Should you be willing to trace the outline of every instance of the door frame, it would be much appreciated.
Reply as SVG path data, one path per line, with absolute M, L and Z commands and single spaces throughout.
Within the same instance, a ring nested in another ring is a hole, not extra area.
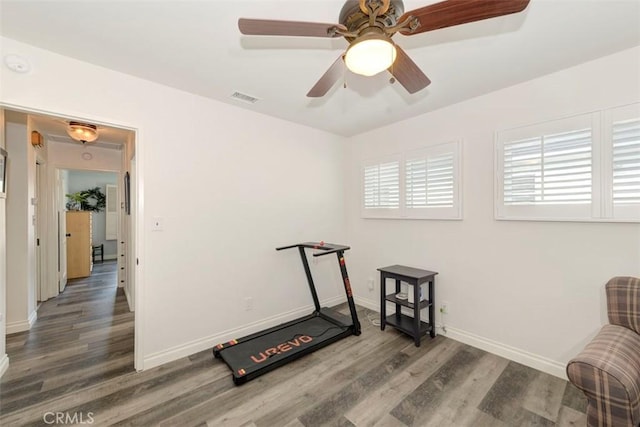
M 57 270 L 53 268 L 50 272 L 57 271 L 56 280 L 52 280 L 51 287 L 55 286 L 56 290 L 55 295 L 57 295 L 65 290 L 68 278 L 66 263 L 67 263 L 66 228 L 66 215 L 63 215 L 65 204 L 62 197 L 64 187 L 61 169 L 53 168 L 53 174 L 54 178 L 53 183 L 55 187 L 55 198 L 52 205 L 55 224 L 56 234 L 56 247 L 57 257 L 56 262 Z
M 92 116 L 80 116 L 65 112 L 44 110 L 22 105 L 0 102 L 0 108 L 18 111 L 27 114 L 44 115 L 66 120 L 72 120 L 119 128 L 132 131 L 134 135 L 133 144 L 136 159 L 134 172 L 137 180 L 134 181 L 136 198 L 130 201 L 136 207 L 131 211 L 136 213 L 132 219 L 134 239 L 134 252 L 137 263 L 133 266 L 133 286 L 135 294 L 134 339 L 134 368 L 138 371 L 144 370 L 144 356 L 142 350 L 144 346 L 144 276 L 144 246 L 144 166 L 144 151 L 143 132 L 140 127 L 130 123 L 114 122 L 108 118 Z M 57 214 L 52 203 L 47 203 L 46 221 L 50 234 L 54 234 L 54 242 L 57 235 Z M 51 161 L 47 161 L 47 192 L 55 187 L 54 171 L 58 168 L 63 169 L 78 169 L 76 168 L 65 168 L 63 164 L 54 166 Z M 46 261 L 57 260 L 57 245 L 48 245 Z M 47 278 L 51 280 L 51 269 L 55 270 L 55 280 L 57 285 L 57 262 L 49 262 Z M 49 235 L 47 241 L 52 241 Z
M 46 175 L 46 167 L 40 159 L 36 155 L 36 165 L 35 194 L 34 211 L 35 229 L 34 238 L 36 242 L 34 243 L 36 256 L 36 269 L 35 273 L 36 283 L 36 299 L 38 304 L 42 299 L 43 295 L 47 295 L 46 288 L 43 293 L 44 281 L 44 273 L 46 270 L 46 266 L 44 262 L 46 255 L 44 245 L 44 239 L 40 240 L 43 233 L 43 218 L 42 206 L 44 201 L 43 192 L 43 175 Z

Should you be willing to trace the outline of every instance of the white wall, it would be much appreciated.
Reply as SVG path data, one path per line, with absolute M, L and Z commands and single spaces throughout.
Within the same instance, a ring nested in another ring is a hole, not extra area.
M 68 190 L 68 194 L 97 187 L 106 195 L 106 184 L 118 185 L 119 174 L 112 172 L 84 171 L 73 170 L 69 172 Z M 93 245 L 104 244 L 104 256 L 108 259 L 116 259 L 117 253 L 117 240 L 105 240 L 106 236 L 106 209 L 99 212 L 94 212 L 92 216 L 92 241 Z
M 309 240 L 343 241 L 345 236 L 343 194 L 343 138 L 234 107 L 61 56 L 4 38 L 1 43 L 3 55 L 11 51 L 32 59 L 34 70 L 25 76 L 9 72 L 2 66 L 0 102 L 83 118 L 96 122 L 137 127 L 136 165 L 140 168 L 139 207 L 143 208 L 141 222 L 144 228 L 138 243 L 139 273 L 142 277 L 136 296 L 136 324 L 143 328 L 141 351 L 147 367 L 211 346 L 216 343 L 265 326 L 259 322 L 273 323 L 311 306 L 303 271 L 295 251 L 276 253 L 275 246 Z M 322 299 L 342 296 L 340 277 L 334 260 L 321 260 L 315 267 L 322 273 L 317 281 Z M 68 89 L 79 82 L 93 87 L 92 98 Z M 151 225 L 155 217 L 163 218 L 164 231 L 151 231 Z M 254 310 L 245 312 L 242 301 L 246 297 L 253 297 Z
M 12 333 L 28 330 L 36 319 L 36 273 L 35 230 L 34 222 L 35 208 L 31 201 L 35 196 L 35 151 L 29 142 L 27 129 L 26 116 L 19 114 L 6 112 L 6 144 L 9 155 L 7 183 L 7 265 L 7 333 Z
M 379 281 L 376 268 L 399 263 L 439 272 L 436 281 L 436 302 L 449 302 L 449 313 L 445 320 L 452 337 L 505 355 L 559 376 L 564 376 L 564 364 L 580 350 L 606 320 L 603 288 L 606 281 L 616 275 L 640 275 L 640 224 L 620 224 L 494 221 L 493 147 L 495 130 L 503 129 L 632 102 L 640 100 L 640 48 L 635 48 L 380 129 L 351 138 L 347 160 L 347 219 L 348 241 L 353 247 L 350 269 L 358 302 L 379 308 L 378 289 L 371 293 L 366 286 L 368 277 Z M 364 159 L 447 141 L 463 138 L 463 221 L 367 220 L 360 218 L 360 165 Z

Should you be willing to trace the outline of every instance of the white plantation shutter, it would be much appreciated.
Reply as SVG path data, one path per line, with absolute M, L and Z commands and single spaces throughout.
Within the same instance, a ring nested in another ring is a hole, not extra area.
M 411 159 L 406 161 L 406 208 L 412 208 L 445 207 L 452 207 L 454 203 L 454 158 L 453 153 L 449 153 L 431 157 L 424 159 Z
M 496 198 L 495 211 L 497 219 L 569 221 L 640 222 L 640 102 L 623 106 L 498 132 L 496 136 Z
M 592 199 L 592 146 L 591 129 L 580 129 L 572 131 L 505 143 L 504 148 L 503 196 L 505 205 L 540 204 L 589 204 Z
M 612 172 L 613 176 L 612 191 L 613 201 L 614 205 L 619 204 L 640 204 L 640 119 L 631 119 L 622 121 L 614 122 L 612 126 Z
M 452 152 L 432 157 L 427 160 L 427 207 L 454 207 L 454 182 L 456 178 L 454 174 L 454 153 Z
M 427 160 L 420 158 L 418 159 L 410 159 L 405 162 L 405 179 L 406 201 L 406 206 L 410 208 L 418 208 L 427 207 Z
M 529 204 L 534 203 L 541 198 L 541 187 L 537 184 L 541 176 L 542 142 L 542 138 L 533 138 L 525 140 L 506 143 L 504 147 L 504 176 L 503 180 L 504 190 L 504 203 L 508 205 L 521 204 Z
M 602 194 L 600 170 L 601 121 L 599 113 L 588 113 L 565 118 L 498 132 L 496 136 L 496 190 L 495 211 L 497 219 L 506 219 L 591 221 L 599 212 Z
M 396 160 L 383 163 L 369 165 L 364 167 L 364 209 L 399 209 L 400 205 L 400 191 L 399 184 L 400 180 L 399 161 Z

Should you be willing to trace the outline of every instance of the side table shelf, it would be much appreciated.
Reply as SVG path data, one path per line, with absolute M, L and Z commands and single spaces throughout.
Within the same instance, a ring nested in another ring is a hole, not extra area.
M 393 294 L 389 294 L 385 297 L 386 301 L 387 301 L 412 309 L 414 309 L 414 305 L 413 303 L 409 303 L 407 300 L 403 299 L 397 298 L 395 293 Z M 421 301 L 420 302 L 420 309 L 424 309 L 430 305 L 430 301 L 428 300 L 423 300 Z
M 387 267 L 379 268 L 380 273 L 381 315 L 381 330 L 384 330 L 387 324 L 413 337 L 416 346 L 419 347 L 421 338 L 428 333 L 433 339 L 436 335 L 435 320 L 435 294 L 434 289 L 436 272 L 399 265 L 394 265 Z M 413 286 L 413 301 L 418 301 L 417 305 L 395 296 L 401 291 L 401 281 Z M 395 279 L 395 292 L 388 294 L 386 288 L 386 279 Z M 386 302 L 395 303 L 395 313 L 388 316 L 386 314 Z M 421 300 L 421 284 L 428 284 L 427 299 Z M 421 321 L 421 309 L 428 309 L 428 322 Z M 413 317 L 401 313 L 402 306 L 413 310 Z
M 414 336 L 416 335 L 414 320 L 412 317 L 402 314 L 393 314 L 385 318 L 385 323 L 409 335 Z M 424 321 L 420 321 L 418 333 L 418 336 L 421 337 L 431 330 L 430 325 Z M 418 342 L 415 346 L 419 346 Z

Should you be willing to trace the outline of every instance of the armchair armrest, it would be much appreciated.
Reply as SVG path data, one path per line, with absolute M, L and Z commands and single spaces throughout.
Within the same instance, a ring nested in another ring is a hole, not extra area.
M 614 325 L 605 325 L 593 340 L 587 345 L 583 351 L 570 361 L 567 366 L 567 375 L 570 381 L 579 389 L 583 391 L 588 400 L 587 413 L 587 424 L 591 427 L 616 426 L 623 427 L 637 427 L 640 423 L 640 336 L 625 327 Z
M 609 324 L 622 326 L 632 330 L 636 333 L 640 335 L 640 279 L 632 277 L 613 277 L 606 285 L 607 307 Z

